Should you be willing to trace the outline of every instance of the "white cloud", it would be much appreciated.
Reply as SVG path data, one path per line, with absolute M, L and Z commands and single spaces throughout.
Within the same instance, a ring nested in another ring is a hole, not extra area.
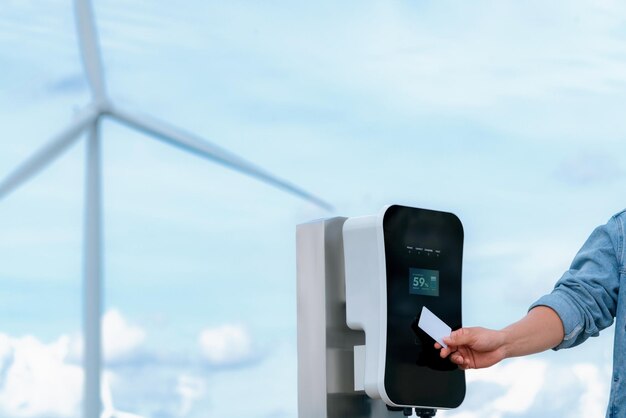
M 129 324 L 127 321 L 117 309 L 111 309 L 104 315 L 102 323 L 103 339 L 103 345 L 106 361 L 117 361 L 122 360 L 135 353 L 145 339 L 146 335 L 145 331 L 141 328 L 135 325 Z
M 68 357 L 70 346 L 70 337 L 63 335 L 52 343 L 46 344 L 31 336 L 15 338 L 0 333 L 0 415 L 16 417 L 32 417 L 77 416 L 81 401 L 83 376 L 82 370 L 79 366 L 68 361 Z
M 82 338 L 74 336 L 62 335 L 50 343 L 43 342 L 33 336 L 15 337 L 0 333 L 0 416 L 23 417 L 68 417 L 77 416 L 82 401 L 83 371 L 80 361 L 82 349 Z M 136 326 L 130 325 L 118 310 L 110 310 L 103 317 L 103 337 L 105 357 L 110 361 L 123 360 L 135 352 L 145 338 L 145 331 Z
M 494 417 L 499 417 L 508 412 L 515 413 L 521 413 L 529 409 L 532 405 L 537 395 L 543 386 L 547 368 L 547 363 L 539 360 L 517 359 L 507 363 L 502 363 L 491 368 L 478 370 L 474 373 L 468 375 L 468 382 L 484 382 L 495 383 L 508 389 L 505 394 L 496 398 L 491 402 L 485 406 L 489 414 Z
M 604 415 L 608 399 L 610 370 L 604 370 L 594 363 L 576 363 L 548 361 L 544 359 L 520 358 L 506 361 L 488 369 L 470 370 L 466 375 L 468 386 L 466 400 L 458 410 L 442 411 L 441 415 L 447 418 L 495 418 L 545 416 L 578 417 L 583 410 L 589 416 L 599 417 Z
M 584 389 L 580 398 L 579 407 L 579 411 L 584 411 L 587 416 L 595 416 L 599 417 L 604 415 L 607 404 L 607 394 L 609 390 L 608 381 L 596 365 L 589 363 L 575 364 L 572 369 L 574 374 L 581 384 L 583 385 Z
M 250 359 L 253 353 L 252 340 L 247 329 L 239 325 L 232 325 L 228 324 L 214 328 L 205 329 L 200 333 L 199 341 L 202 353 L 207 360 L 213 365 L 219 366 L 236 364 Z
M 139 349 L 146 338 L 146 334 L 145 330 L 138 326 L 130 323 L 117 309 L 110 309 L 103 315 L 102 322 L 102 343 L 104 355 L 104 359 L 106 363 L 118 363 L 125 360 L 129 360 L 133 356 L 137 354 Z M 83 345 L 82 335 L 74 335 L 70 340 L 70 357 L 74 362 L 78 362 L 82 361 Z
M 81 338 L 62 335 L 52 342 L 46 343 L 32 336 L 18 338 L 0 333 L 0 417 L 23 418 L 69 418 L 79 416 L 82 400 L 83 372 L 80 360 Z M 153 367 L 140 369 L 134 368 L 104 369 L 103 375 L 109 383 L 103 382 L 104 401 L 110 413 L 113 407 L 147 416 L 164 413 L 173 417 L 197 416 L 199 410 L 207 407 L 208 380 L 189 371 L 189 367 L 197 368 L 198 362 L 180 363 L 177 356 L 171 364 L 167 357 Z M 233 365 L 250 359 L 253 353 L 251 336 L 242 326 L 225 325 L 220 327 L 204 330 L 200 337 L 201 351 L 211 365 Z M 137 353 L 145 338 L 145 331 L 133 325 L 117 310 L 111 310 L 103 318 L 103 333 L 111 339 L 105 350 L 111 360 L 123 361 Z M 242 373 L 247 369 L 237 369 Z

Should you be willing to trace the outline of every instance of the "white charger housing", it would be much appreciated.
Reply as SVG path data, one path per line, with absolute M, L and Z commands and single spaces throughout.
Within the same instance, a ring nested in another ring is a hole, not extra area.
M 386 304 L 384 243 L 381 215 L 348 218 L 343 227 L 345 273 L 346 281 L 346 323 L 351 329 L 366 331 L 366 345 L 355 347 L 355 389 L 364 390 L 369 397 L 383 399 L 385 403 L 390 404 L 383 384 L 384 362 L 379 359 L 385 355 L 386 335 Z
M 382 400 L 391 407 L 454 408 L 461 404 L 465 394 L 465 374 L 447 359 L 441 359 L 434 347 L 434 341 L 416 326 L 422 307 L 426 306 L 454 329 L 461 328 L 461 270 L 463 231 L 459 218 L 449 213 L 392 205 L 384 208 L 378 215 L 348 218 L 343 225 L 346 301 L 346 321 L 349 329 L 365 331 L 365 346 L 355 346 L 354 367 L 355 390 L 364 390 L 369 397 Z

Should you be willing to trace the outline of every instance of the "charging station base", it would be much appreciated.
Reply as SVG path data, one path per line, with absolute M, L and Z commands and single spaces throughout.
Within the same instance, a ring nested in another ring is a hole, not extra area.
M 297 310 L 298 332 L 298 418 L 400 418 L 401 413 L 390 411 L 382 400 L 369 398 L 363 391 L 355 391 L 354 376 L 354 347 L 365 344 L 364 332 L 348 329 L 346 322 L 346 312 L 342 228 L 346 218 L 336 217 L 298 225 L 296 234 L 297 244 Z

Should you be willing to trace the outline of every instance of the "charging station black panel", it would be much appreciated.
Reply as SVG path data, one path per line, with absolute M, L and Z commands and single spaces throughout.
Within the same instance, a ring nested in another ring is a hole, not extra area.
M 384 216 L 383 223 L 387 281 L 387 346 L 385 366 L 385 389 L 391 401 L 399 405 L 420 405 L 439 408 L 454 408 L 460 405 L 465 395 L 465 373 L 448 359 L 441 359 L 434 347 L 434 340 L 416 326 L 424 305 L 454 330 L 462 327 L 461 301 L 463 230 L 460 220 L 453 214 L 449 213 L 394 205 L 388 208 Z

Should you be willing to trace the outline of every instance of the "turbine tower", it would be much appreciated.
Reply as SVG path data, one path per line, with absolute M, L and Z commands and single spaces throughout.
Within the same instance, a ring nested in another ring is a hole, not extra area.
M 106 117 L 165 142 L 248 175 L 306 200 L 327 210 L 333 209 L 327 202 L 288 182 L 275 176 L 230 152 L 197 136 L 161 121 L 138 114 L 115 105 L 108 97 L 92 7 L 89 0 L 75 0 L 74 4 L 80 52 L 91 95 L 91 101 L 79 112 L 71 123 L 0 182 L 0 200 L 45 168 L 80 138 L 83 133 L 87 133 L 86 159 L 83 282 L 83 304 L 84 372 L 85 378 L 83 404 L 83 418 L 99 418 L 101 411 L 100 385 L 102 357 L 101 346 L 102 236 L 101 142 L 99 127 L 101 120 Z

